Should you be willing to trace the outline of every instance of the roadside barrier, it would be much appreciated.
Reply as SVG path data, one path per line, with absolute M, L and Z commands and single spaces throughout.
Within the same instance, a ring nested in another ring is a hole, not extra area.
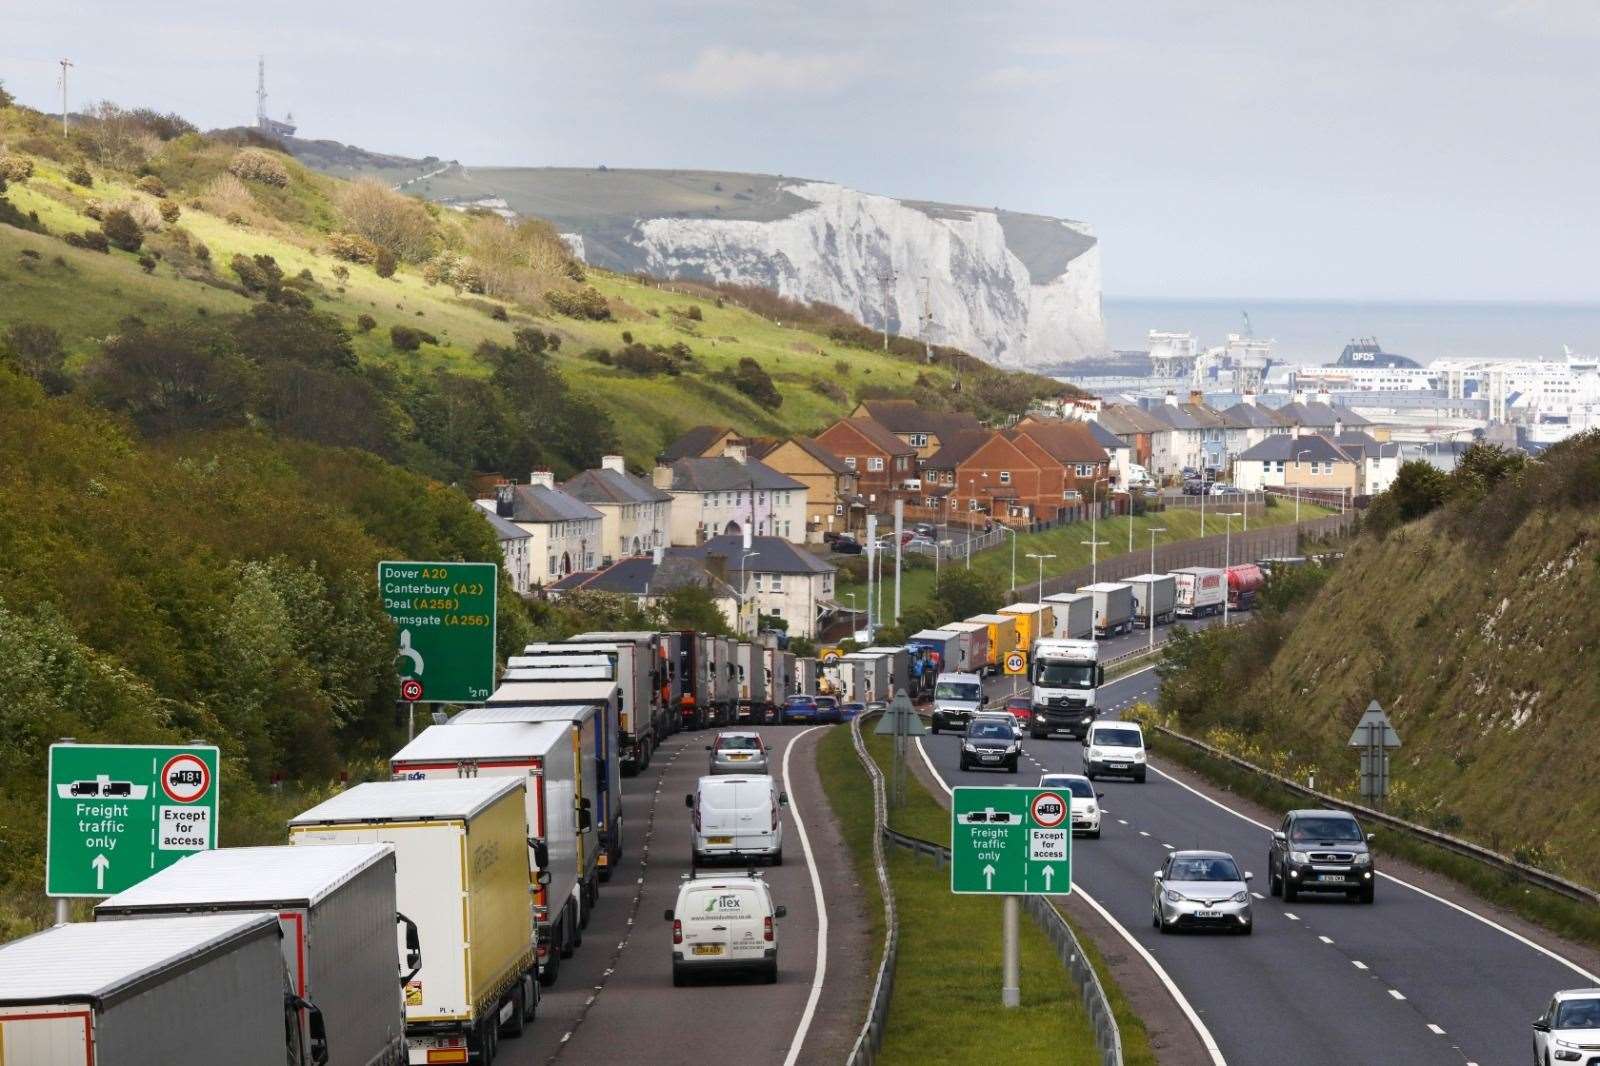
M 871 779 L 873 795 L 873 862 L 885 911 L 885 938 L 884 951 L 871 992 L 866 1020 L 846 1060 L 846 1066 L 871 1066 L 882 1043 L 893 986 L 898 944 L 898 923 L 892 884 L 889 877 L 883 842 L 887 827 L 887 801 L 883 775 L 873 759 L 867 753 L 860 731 L 861 718 L 851 719 L 851 734 L 856 753 Z

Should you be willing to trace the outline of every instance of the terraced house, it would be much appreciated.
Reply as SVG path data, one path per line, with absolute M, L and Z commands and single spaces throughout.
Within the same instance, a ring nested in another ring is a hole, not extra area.
M 715 457 L 684 457 L 670 463 L 659 461 L 652 475 L 652 485 L 672 495 L 670 534 L 673 545 L 693 546 L 723 534 L 740 534 L 748 528 L 755 536 L 772 535 L 797 542 L 805 541 L 808 490 L 804 483 L 782 474 L 747 455 L 744 443 L 726 444 L 723 455 Z
M 851 532 L 863 528 L 867 501 L 859 494 L 857 474 L 836 455 L 812 438 L 797 436 L 783 440 L 753 441 L 750 446 L 752 456 L 778 472 L 803 484 L 807 491 L 805 538 L 814 543 L 821 542 L 824 532 Z
M 531 536 L 526 549 L 529 569 L 527 586 L 530 590 L 539 588 L 577 570 L 589 570 L 598 564 L 601 542 L 602 516 L 600 512 L 556 486 L 551 471 L 532 471 L 529 484 L 501 486 L 495 498 L 477 501 L 480 506 L 508 520 Z
M 858 479 L 858 491 L 866 496 L 869 507 L 881 514 L 896 493 L 903 492 L 907 483 L 918 478 L 917 449 L 872 419 L 851 418 L 839 420 L 815 436 L 818 443 L 839 457 Z
M 852 414 L 851 418 L 868 419 L 882 426 L 916 449 L 918 463 L 928 460 L 959 433 L 983 430 L 983 426 L 973 415 L 963 412 L 930 411 L 911 401 L 862 401 Z
M 646 480 L 627 473 L 622 455 L 603 456 L 601 468 L 580 472 L 562 486 L 566 492 L 597 510 L 602 516 L 601 554 L 604 562 L 648 553 L 654 548 L 668 544 L 673 497 Z

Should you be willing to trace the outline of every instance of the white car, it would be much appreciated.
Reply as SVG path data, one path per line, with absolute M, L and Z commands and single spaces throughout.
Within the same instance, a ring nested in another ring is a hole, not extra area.
M 665 911 L 664 918 L 672 924 L 672 973 L 674 986 L 682 986 L 690 974 L 741 971 L 758 973 L 766 983 L 776 983 L 778 975 L 776 921 L 786 916 L 786 907 L 774 904 L 770 889 L 759 875 L 685 878 L 680 886 L 675 907 Z
M 1084 740 L 1083 761 L 1084 774 L 1091 781 L 1102 775 L 1127 776 L 1140 783 L 1146 780 L 1146 756 L 1142 728 L 1136 723 L 1113 720 L 1105 720 L 1092 723 Z
M 978 711 L 971 716 L 969 722 L 988 721 L 995 721 L 1003 724 L 1012 731 L 1015 737 L 1019 740 L 1023 739 L 1026 734 L 1022 726 L 1015 716 L 1008 711 Z
M 1550 1066 L 1555 1063 L 1590 1063 L 1600 1057 L 1600 987 L 1556 992 L 1544 1013 L 1533 1024 L 1535 1061 L 1541 1066 Z
M 697 867 L 716 857 L 743 861 L 764 860 L 775 866 L 783 864 L 783 828 L 780 808 L 788 805 L 788 800 L 773 778 L 765 774 L 726 774 L 699 778 L 696 791 L 685 796 L 686 805 L 691 811 L 691 841 L 693 861 Z
M 1098 802 L 1103 796 L 1085 776 L 1075 774 L 1052 773 L 1040 775 L 1038 787 L 1067 792 L 1070 797 L 1070 827 L 1073 833 L 1082 833 L 1092 839 L 1100 838 L 1102 813 Z

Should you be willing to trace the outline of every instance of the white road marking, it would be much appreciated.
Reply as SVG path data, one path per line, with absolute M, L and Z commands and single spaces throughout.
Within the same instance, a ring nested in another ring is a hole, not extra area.
M 1319 935 L 1318 939 L 1325 944 L 1332 945 L 1334 942 L 1330 937 L 1323 935 Z
M 1133 948 L 1171 995 L 1192 1026 L 1215 1066 L 1227 1066 L 1226 1061 L 1212 1034 L 1176 983 L 1149 951 L 1086 890 L 1080 885 L 1074 884 L 1073 891 L 1082 899 Z M 953 791 L 932 762 L 920 737 L 916 741 L 917 749 L 932 777 L 948 795 Z
M 1251 894 L 1256 900 L 1260 900 L 1264 901 L 1266 897 L 1261 894 L 1257 892 L 1252 891 Z
M 1174 846 L 1164 842 L 1162 846 L 1168 850 L 1175 850 Z
M 1407 998 L 1402 993 L 1394 989 L 1388 990 L 1389 995 L 1398 1001 L 1403 1001 Z
M 827 953 L 828 919 L 824 895 L 805 826 L 794 795 L 790 795 L 789 812 L 794 821 L 808 870 L 817 912 L 817 933 L 816 962 L 809 996 L 784 1061 L 784 1066 L 794 1066 L 798 1059 L 816 1011 L 826 971 Z M 784 784 L 786 789 L 791 779 L 789 761 L 798 740 L 822 727 L 812 726 L 795 735 L 786 746 L 782 762 Z
M 1128 825 L 1127 820 L 1121 819 L 1117 819 L 1118 823 L 1125 826 Z
M 1505 935 L 1531 949 L 1565 966 L 1595 985 L 1600 985 L 1600 976 L 1584 969 L 1576 963 L 1479 913 L 1395 876 L 1379 871 L 1378 876 L 1471 918 Z M 1203 800 L 1236 817 L 1269 833 L 1273 831 L 1272 827 L 1259 822 L 1209 796 L 1151 765 L 1150 770 Z
M 1290 912 L 1284 912 L 1284 917 L 1292 921 L 1298 921 L 1300 920 L 1298 916 Z
M 1151 835 L 1146 831 L 1140 830 L 1138 834 L 1144 837 L 1148 837 Z
M 1358 960 L 1351 960 L 1353 966 L 1360 970 L 1366 971 L 1368 968 L 1366 964 Z
M 1446 1035 L 1444 1029 L 1437 1025 L 1432 1023 L 1428 1023 L 1427 1026 L 1430 1031 L 1437 1035 Z

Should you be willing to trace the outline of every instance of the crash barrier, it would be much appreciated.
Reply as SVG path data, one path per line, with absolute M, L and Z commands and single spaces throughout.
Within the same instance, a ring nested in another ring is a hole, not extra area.
M 860 732 L 861 718 L 851 719 L 851 734 L 856 753 L 871 779 L 873 795 L 873 864 L 883 902 L 885 917 L 885 936 L 884 951 L 871 992 L 866 1020 L 846 1060 L 847 1066 L 871 1066 L 882 1043 L 893 987 L 898 945 L 898 924 L 892 885 L 889 879 L 882 835 L 887 829 L 887 800 L 882 772 L 867 752 Z
M 1158 734 L 1316 802 L 1322 806 L 1346 811 L 1369 823 L 1404 832 L 1449 852 L 1474 860 L 1525 882 L 1577 901 L 1587 903 L 1600 903 L 1600 893 L 1561 877 L 1473 843 L 1388 814 L 1372 808 L 1337 798 L 1271 772 L 1223 750 L 1160 725 L 1153 725 L 1153 729 Z

